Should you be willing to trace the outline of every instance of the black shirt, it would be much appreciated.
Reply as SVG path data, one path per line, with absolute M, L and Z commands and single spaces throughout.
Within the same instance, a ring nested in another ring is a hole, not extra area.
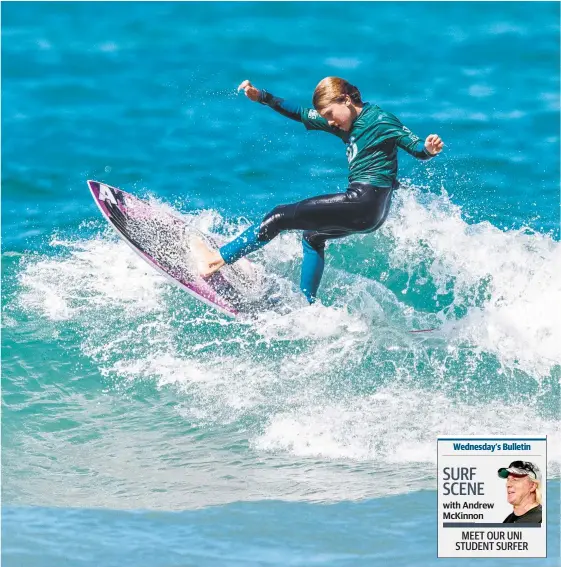
M 524 514 L 519 516 L 514 514 L 514 512 L 509 515 L 502 523 L 542 523 L 542 507 L 543 506 L 539 505 L 529 510 Z

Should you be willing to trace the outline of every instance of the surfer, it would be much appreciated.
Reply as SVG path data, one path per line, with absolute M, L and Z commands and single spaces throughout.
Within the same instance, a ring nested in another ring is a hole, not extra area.
M 388 215 L 392 194 L 399 185 L 397 181 L 397 149 L 401 148 L 420 160 L 429 160 L 443 149 L 443 142 L 437 134 L 431 134 L 423 142 L 406 127 L 392 114 L 371 103 L 363 102 L 359 90 L 347 81 L 337 77 L 326 77 L 317 86 L 313 95 L 313 108 L 304 108 L 277 97 L 262 89 L 257 89 L 247 79 L 238 86 L 250 100 L 268 106 L 284 116 L 304 124 L 307 130 L 321 130 L 335 135 L 345 143 L 349 169 L 349 186 L 345 192 L 312 197 L 296 203 L 277 206 L 265 216 L 260 223 L 252 225 L 235 239 L 216 250 L 210 250 L 201 239 L 196 244 L 200 276 L 208 277 L 226 264 L 231 264 L 250 253 L 256 251 L 285 230 L 303 230 L 303 259 L 300 287 L 310 304 L 315 301 L 324 269 L 324 254 L 326 241 L 359 232 L 372 232 L 381 227 Z

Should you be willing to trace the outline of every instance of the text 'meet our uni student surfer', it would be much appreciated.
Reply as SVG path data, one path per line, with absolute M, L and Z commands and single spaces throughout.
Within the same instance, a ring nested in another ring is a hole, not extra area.
M 195 243 L 200 275 L 206 278 L 226 264 L 231 264 L 262 247 L 284 230 L 303 230 L 303 259 L 300 287 L 310 304 L 315 301 L 324 269 L 324 253 L 326 240 L 344 237 L 353 233 L 374 231 L 381 227 L 388 215 L 392 193 L 399 185 L 397 178 L 397 149 L 402 148 L 417 159 L 428 160 L 440 152 L 444 145 L 439 135 L 431 134 L 423 142 L 399 121 L 397 117 L 374 104 L 363 102 L 359 90 L 347 81 L 336 77 L 326 77 L 317 86 L 313 95 L 313 108 L 304 108 L 277 97 L 262 89 L 257 89 L 246 79 L 237 89 L 243 90 L 249 99 L 270 107 L 284 116 L 303 123 L 307 130 L 321 130 L 337 136 L 345 143 L 349 167 L 349 186 L 345 192 L 322 195 L 291 204 L 277 206 L 265 216 L 260 223 L 252 225 L 235 239 L 216 250 L 211 250 L 201 239 Z

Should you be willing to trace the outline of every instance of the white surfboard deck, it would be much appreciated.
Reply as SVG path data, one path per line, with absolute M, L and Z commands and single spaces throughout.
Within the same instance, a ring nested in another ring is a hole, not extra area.
M 129 193 L 103 183 L 89 180 L 88 184 L 94 200 L 105 218 L 134 252 L 167 279 L 200 301 L 232 317 L 255 314 L 273 308 L 271 280 L 260 267 L 244 259 L 224 268 L 206 279 L 198 274 L 192 243 L 194 238 L 200 238 L 210 247 L 219 248 L 216 239 L 177 217 Z

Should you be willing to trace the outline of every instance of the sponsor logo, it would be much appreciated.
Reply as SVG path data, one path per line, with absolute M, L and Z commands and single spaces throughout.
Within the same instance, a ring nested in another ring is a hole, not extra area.
M 117 202 L 114 195 L 111 190 L 107 185 L 101 184 L 100 183 L 99 191 L 99 195 L 98 199 L 108 201 L 115 205 L 117 204 Z
M 358 152 L 357 144 L 353 142 L 353 138 L 352 137 L 347 147 L 346 152 L 347 158 L 349 163 L 353 162 L 352 161 L 356 156 Z
M 405 126 L 403 126 L 403 130 L 409 135 L 412 140 L 412 141 L 417 142 L 421 139 L 420 138 L 411 132 L 412 131 Z
M 311 119 L 317 119 L 320 117 L 318 112 L 314 109 L 312 109 L 308 111 L 308 118 Z

